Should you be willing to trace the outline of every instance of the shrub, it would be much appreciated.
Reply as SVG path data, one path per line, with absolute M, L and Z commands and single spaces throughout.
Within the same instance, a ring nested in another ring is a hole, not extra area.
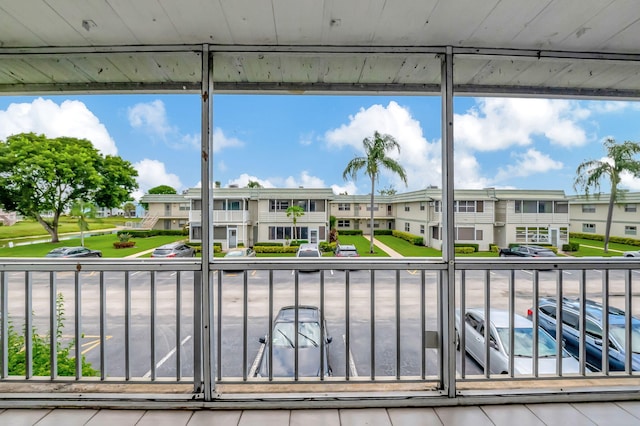
M 334 252 L 337 244 L 336 242 L 331 242 L 321 241 L 319 244 L 319 248 L 321 252 Z
M 361 230 L 340 230 L 339 233 L 341 235 L 354 235 L 359 236 L 363 235 L 363 231 Z
M 499 251 L 500 250 L 498 245 L 494 244 L 490 244 L 489 247 L 489 251 L 491 252 L 498 253 Z
M 281 247 L 285 245 L 281 242 L 257 242 L 254 244 L 254 248 L 259 246 L 266 247 L 273 246 L 277 246 Z
M 25 334 L 30 331 L 32 342 L 32 367 L 34 376 L 51 376 L 51 370 L 50 355 L 51 351 L 49 334 L 42 336 L 37 334 L 35 328 L 31 330 L 25 330 L 22 334 L 18 334 L 10 319 L 9 321 L 7 338 L 8 368 L 9 375 L 24 376 L 26 372 L 25 361 Z M 58 293 L 56 300 L 56 332 L 57 376 L 75 376 L 75 354 L 72 350 L 76 343 L 74 339 L 65 345 L 61 343 L 64 325 L 64 302 L 62 294 Z M 99 372 L 93 368 L 91 364 L 87 362 L 85 356 L 82 354 L 81 365 L 82 376 L 98 376 Z
M 580 244 L 575 242 L 571 242 L 571 241 L 567 244 L 563 244 L 562 249 L 563 251 L 568 252 L 575 252 L 579 251 L 580 247 Z
M 380 229 L 378 230 L 374 230 L 374 236 L 377 235 L 393 235 L 393 230 L 385 229 Z
M 471 248 L 474 250 L 470 252 L 478 252 L 479 250 L 479 244 L 475 243 L 455 243 L 454 246 L 456 248 Z M 462 253 L 466 253 L 466 251 L 464 252 L 459 252 Z
M 254 249 L 256 253 L 296 253 L 298 248 L 294 246 L 272 245 L 254 245 Z
M 454 249 L 455 253 L 462 254 L 468 254 L 473 253 L 476 251 L 473 247 L 465 246 L 455 246 Z
M 301 246 L 299 245 L 304 244 L 308 243 L 308 240 L 291 240 L 290 244 L 288 245 L 293 246 Z
M 425 244 L 424 243 L 423 237 L 418 236 L 408 233 L 400 231 L 394 230 L 392 232 L 393 237 L 394 236 L 403 239 L 415 245 L 421 246 Z

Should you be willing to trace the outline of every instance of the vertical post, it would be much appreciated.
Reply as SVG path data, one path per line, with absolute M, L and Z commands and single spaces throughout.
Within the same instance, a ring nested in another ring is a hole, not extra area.
M 202 242 L 201 286 L 202 292 L 201 304 L 198 309 L 202 316 L 202 328 L 201 332 L 202 344 L 202 351 L 194 355 L 201 357 L 202 365 L 202 384 L 205 400 L 209 401 L 213 399 L 214 385 L 215 363 L 213 359 L 213 331 L 212 327 L 213 321 L 213 293 L 211 288 L 210 269 L 210 263 L 213 257 L 213 226 L 211 218 L 212 210 L 212 161 L 213 145 L 211 128 L 212 114 L 212 97 L 213 89 L 212 66 L 212 58 L 210 54 L 208 45 L 204 44 L 202 50 L 201 121 L 201 186 L 202 208 L 201 212 Z M 198 382 L 194 385 L 198 387 Z
M 442 257 L 447 266 L 442 283 L 441 299 L 442 311 L 441 361 L 442 370 L 441 379 L 442 388 L 450 398 L 455 397 L 455 371 L 456 364 L 454 334 L 455 324 L 455 275 L 454 228 L 455 224 L 453 207 L 454 203 L 453 135 L 453 51 L 451 46 L 447 46 L 446 53 L 442 56 L 441 69 L 442 133 L 442 232 L 443 236 Z

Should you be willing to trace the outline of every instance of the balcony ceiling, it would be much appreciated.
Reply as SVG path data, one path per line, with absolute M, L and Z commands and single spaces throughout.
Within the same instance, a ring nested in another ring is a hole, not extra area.
M 213 54 L 213 75 L 216 92 L 365 93 L 439 93 L 441 63 L 438 56 L 450 45 L 454 56 L 454 85 L 459 94 L 500 94 L 584 97 L 637 98 L 640 94 L 640 8 L 636 0 L 346 0 L 179 0 L 30 0 L 0 2 L 0 93 L 15 94 L 118 92 L 198 91 L 200 86 L 202 48 L 206 45 Z

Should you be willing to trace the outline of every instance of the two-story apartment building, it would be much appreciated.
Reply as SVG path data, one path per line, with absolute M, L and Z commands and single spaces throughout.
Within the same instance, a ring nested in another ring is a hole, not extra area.
M 240 245 L 251 246 L 258 242 L 286 242 L 295 238 L 316 242 L 328 240 L 330 216 L 335 217 L 337 230 L 358 229 L 368 235 L 370 231 L 370 195 L 335 195 L 330 188 L 214 188 L 213 193 L 213 241 L 221 244 L 224 250 Z M 489 188 L 477 190 L 456 190 L 454 194 L 455 232 L 456 243 L 476 243 L 481 250 L 488 250 L 491 243 L 503 247 L 511 243 L 548 243 L 559 246 L 568 241 L 569 223 L 569 201 L 563 191 L 498 189 Z M 423 190 L 374 197 L 374 229 L 394 229 L 423 236 L 425 245 L 440 249 L 442 245 L 442 210 L 440 188 L 430 187 Z M 146 195 L 142 201 L 150 204 L 149 213 L 158 214 L 165 222 L 156 226 L 166 230 L 166 221 L 173 223 L 168 203 L 171 199 L 181 210 L 188 206 L 187 219 L 190 225 L 190 240 L 196 242 L 202 241 L 201 212 L 202 206 L 199 188 L 194 188 L 181 195 Z M 297 219 L 295 233 L 293 227 L 293 218 L 287 215 L 287 209 L 295 204 L 305 213 Z
M 491 243 L 503 247 L 513 242 L 524 243 L 548 243 L 560 245 L 568 241 L 569 218 L 568 211 L 568 201 L 563 191 L 511 190 L 489 188 L 478 190 L 456 190 L 454 194 L 455 238 L 457 243 L 476 243 L 481 250 L 488 250 Z M 442 220 L 441 189 L 431 187 L 423 190 L 387 196 L 376 196 L 374 200 L 374 229 L 396 229 L 416 235 L 423 236 L 425 245 L 440 249 L 442 245 Z M 365 234 L 369 234 L 369 196 L 353 196 L 337 195 L 331 204 L 331 214 L 336 217 L 337 229 L 362 229 Z
M 240 244 L 251 247 L 257 242 L 286 242 L 295 238 L 316 242 L 327 240 L 329 228 L 329 203 L 333 197 L 332 189 L 304 188 L 214 188 L 213 193 L 213 242 L 221 244 L 223 250 L 236 247 Z M 202 204 L 199 187 L 187 191 L 185 197 L 192 207 L 189 214 L 190 232 L 190 241 L 199 242 L 202 237 L 201 216 Z M 295 205 L 302 209 L 303 214 L 296 218 L 295 231 L 293 224 L 293 217 L 287 214 L 287 209 Z
M 143 222 L 146 227 L 153 229 L 172 230 L 181 230 L 189 223 L 189 219 L 191 204 L 184 194 L 147 194 L 140 198 L 140 203 L 146 203 L 148 206 Z
M 578 233 L 590 233 L 604 235 L 605 231 L 609 203 L 610 199 L 609 194 L 593 194 L 588 196 L 582 195 L 569 197 L 571 222 L 570 231 Z M 610 235 L 623 237 L 638 238 L 638 228 L 640 224 L 640 193 L 629 193 L 620 194 L 617 201 L 614 205 Z

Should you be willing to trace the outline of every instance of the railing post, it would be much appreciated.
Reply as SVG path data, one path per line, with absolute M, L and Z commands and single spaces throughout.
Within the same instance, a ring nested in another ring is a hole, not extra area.
M 441 77 L 442 123 L 442 231 L 443 235 L 442 256 L 447 268 L 444 272 L 441 282 L 442 329 L 441 346 L 441 380 L 442 388 L 449 397 L 455 397 L 456 389 L 455 383 L 456 363 L 454 335 L 455 323 L 455 263 L 454 240 L 454 187 L 453 144 L 453 53 L 452 46 L 447 46 L 446 53 L 442 56 Z

